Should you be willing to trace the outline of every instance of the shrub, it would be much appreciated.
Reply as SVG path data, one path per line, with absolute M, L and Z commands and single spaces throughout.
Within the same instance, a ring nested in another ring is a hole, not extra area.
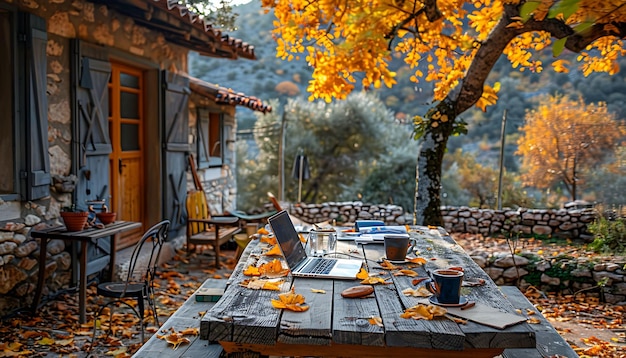
M 620 254 L 626 254 L 626 218 L 617 218 L 614 220 L 609 220 L 603 217 L 602 216 L 589 225 L 588 229 L 594 236 L 594 241 L 588 245 L 589 247 L 596 252 Z

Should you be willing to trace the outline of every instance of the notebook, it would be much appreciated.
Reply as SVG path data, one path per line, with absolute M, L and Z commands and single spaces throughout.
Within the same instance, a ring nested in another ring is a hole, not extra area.
M 270 225 L 293 276 L 302 277 L 337 278 L 338 279 L 356 279 L 356 275 L 360 270 L 362 264 L 361 260 L 357 260 L 330 258 L 308 257 L 291 220 L 287 212 L 283 210 L 268 219 Z

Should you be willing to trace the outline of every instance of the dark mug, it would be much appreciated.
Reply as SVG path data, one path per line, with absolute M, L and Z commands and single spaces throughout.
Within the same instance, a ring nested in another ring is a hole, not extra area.
M 411 238 L 407 235 L 390 235 L 384 235 L 384 244 L 386 259 L 392 261 L 404 261 L 406 258 L 407 252 L 409 252 L 409 245 L 411 245 L 411 250 L 415 243 L 415 239 Z
M 460 294 L 464 272 L 450 269 L 438 269 L 432 272 L 433 279 L 426 283 L 427 287 L 435 296 L 440 304 L 459 304 L 461 296 Z

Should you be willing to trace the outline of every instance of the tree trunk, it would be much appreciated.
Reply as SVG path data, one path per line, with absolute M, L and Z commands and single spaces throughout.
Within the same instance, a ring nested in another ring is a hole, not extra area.
M 439 125 L 433 129 L 432 125 L 426 132 L 423 137 L 419 153 L 418 160 L 417 196 L 415 217 L 417 225 L 428 225 L 443 226 L 443 220 L 440 209 L 441 205 L 441 199 L 440 195 L 443 158 L 447 145 L 447 141 L 453 130 L 452 119 L 444 123 L 440 121 L 435 121 Z M 446 106 L 440 103 L 436 108 L 439 113 L 445 113 Z M 456 118 L 450 112 L 449 118 Z

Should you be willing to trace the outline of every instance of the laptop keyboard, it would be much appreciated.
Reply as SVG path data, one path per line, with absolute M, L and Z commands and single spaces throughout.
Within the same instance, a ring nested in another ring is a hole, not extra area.
M 309 263 L 301 270 L 302 273 L 313 274 L 327 274 L 331 271 L 334 266 L 336 262 L 335 260 L 325 259 L 311 259 Z

